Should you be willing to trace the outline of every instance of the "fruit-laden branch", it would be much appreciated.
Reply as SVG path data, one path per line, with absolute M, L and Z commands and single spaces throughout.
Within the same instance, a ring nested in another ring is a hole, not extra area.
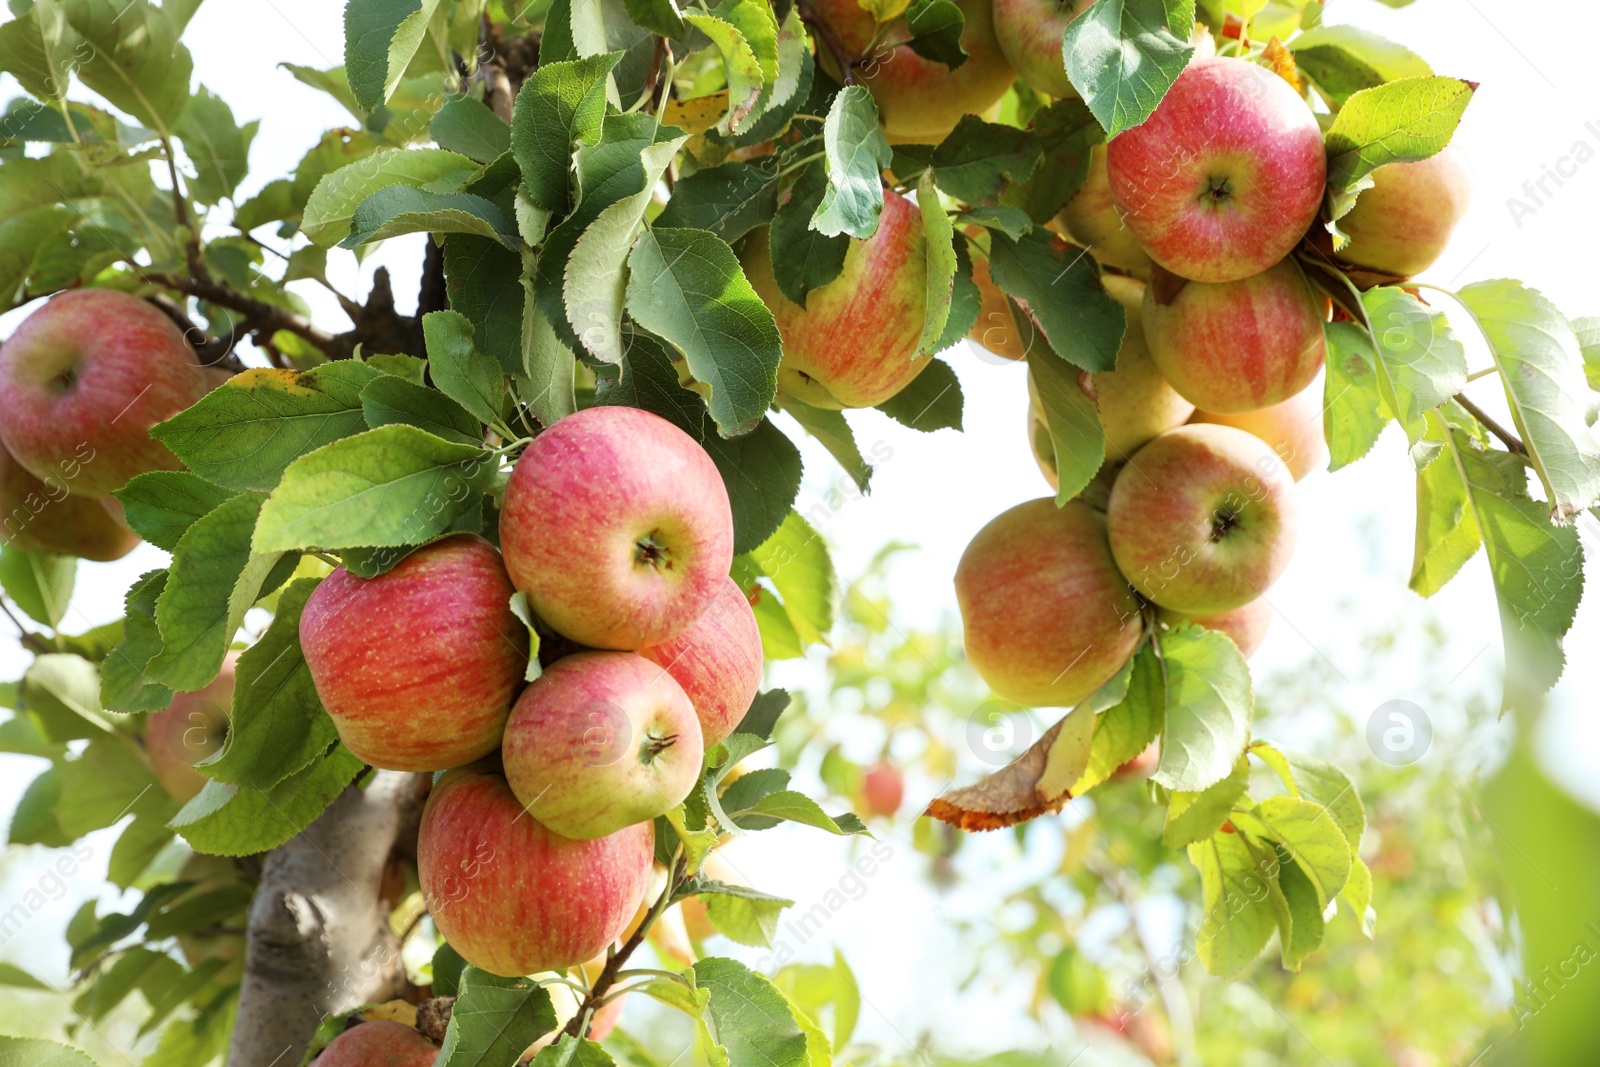
M 823 45 L 830 53 L 841 73 L 842 83 L 846 86 L 855 84 L 855 68 L 859 59 L 851 54 L 833 29 L 817 12 L 811 0 L 798 0 L 798 6 L 802 19 L 812 30 Z
M 406 981 L 397 939 L 387 924 L 391 903 L 380 899 L 384 872 L 396 839 L 416 828 L 426 776 L 379 770 L 364 789 L 351 785 L 306 830 L 268 854 L 248 916 L 246 967 L 228 1060 L 229 1067 L 265 1067 L 298 1062 L 323 1018 L 401 993 Z

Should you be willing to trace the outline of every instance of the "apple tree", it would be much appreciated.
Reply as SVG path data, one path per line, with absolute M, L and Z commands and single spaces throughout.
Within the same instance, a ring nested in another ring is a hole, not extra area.
M 1292 552 L 1295 476 L 1359 459 L 1398 421 L 1418 476 L 1417 591 L 1436 592 L 1482 547 L 1489 559 L 1507 647 L 1506 707 L 1531 709 L 1556 679 L 1583 582 L 1574 517 L 1600 498 L 1600 455 L 1587 422 L 1600 332 L 1516 281 L 1480 281 L 1452 294 L 1411 280 L 1447 242 L 1465 195 L 1447 145 L 1475 88 L 1389 41 L 1320 24 L 1321 3 L 1106 0 L 1060 12 L 1002 0 L 726 0 L 712 7 L 664 0 L 349 0 L 342 67 L 286 70 L 351 113 L 248 200 L 238 197 L 256 127 L 195 81 L 183 34 L 197 1 L 21 0 L 0 30 L 0 66 L 28 92 L 0 118 L 0 297 L 30 314 L 0 349 L 1 585 L 33 664 L 8 692 L 5 749 L 48 759 L 13 818 L 9 840 L 71 849 L 88 833 L 121 824 L 108 878 L 140 896 L 127 912 L 84 907 L 67 926 L 78 1024 L 89 1028 L 139 990 L 157 1064 L 355 1062 L 379 1053 L 450 1066 L 613 1062 L 604 1038 L 630 991 L 689 1014 L 716 1064 L 830 1063 L 831 1043 L 802 992 L 731 959 L 683 950 L 671 925 L 697 915 L 737 943 L 766 946 L 787 899 L 714 876 L 724 834 L 867 831 L 792 787 L 786 769 L 741 766 L 770 745 L 789 697 L 758 689 L 760 667 L 827 638 L 835 579 L 821 536 L 795 509 L 801 458 L 774 411 L 819 440 L 865 493 L 873 473 L 843 412 L 873 406 L 917 431 L 960 427 L 963 339 L 1028 364 L 1036 451 L 1054 494 L 1004 514 L 979 535 L 956 577 L 968 659 L 999 698 L 1056 712 L 1036 746 L 993 776 L 936 798 L 928 813 L 964 831 L 1012 826 L 1051 813 L 1145 759 L 1166 848 L 1187 851 L 1205 915 L 1194 950 L 1213 974 L 1237 975 L 1277 936 L 1287 968 L 1314 957 L 1338 903 L 1369 925 L 1373 879 L 1357 853 L 1367 816 L 1348 774 L 1255 736 L 1248 654 L 1262 626 L 1260 596 Z M 415 315 L 400 312 L 385 273 L 361 301 L 339 294 L 349 329 L 316 323 L 289 283 L 327 284 L 327 258 L 407 234 L 428 235 Z M 77 558 L 118 559 L 136 537 L 171 555 L 128 589 L 123 620 L 83 634 L 64 628 Z M 1501 382 L 1509 428 L 1463 392 L 1487 374 Z M 899 806 L 891 766 L 862 784 L 866 812 Z M 1451 318 L 1478 330 L 1493 364 L 1471 373 Z M 1272 795 L 1250 795 L 1253 764 L 1274 775 Z M 636 966 L 646 940 L 663 966 Z

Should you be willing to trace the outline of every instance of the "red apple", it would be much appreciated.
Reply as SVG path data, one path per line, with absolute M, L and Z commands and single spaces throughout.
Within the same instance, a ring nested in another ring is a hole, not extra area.
M 967 658 L 993 690 L 1006 699 L 1029 705 L 1071 706 L 1085 698 L 1116 673 L 1137 645 L 1141 632 L 1139 605 L 1113 561 L 1106 541 L 1106 517 L 1077 500 L 1058 509 L 1052 499 L 1039 499 L 1013 507 L 987 524 L 967 547 L 956 571 L 955 588 L 963 620 Z
M 1268 631 L 1274 614 L 1272 606 L 1263 598 L 1259 597 L 1242 606 L 1226 611 L 1208 615 L 1192 616 L 1162 608 L 1158 610 L 1157 617 L 1172 627 L 1183 621 L 1188 621 L 1207 629 L 1218 631 L 1230 638 L 1247 659 L 1259 648 Z
M 1040 92 L 1055 98 L 1071 98 L 1079 96 L 1067 76 L 1063 56 L 1063 34 L 1070 23 L 1091 5 L 1092 0 L 993 0 L 994 34 L 1005 57 L 1021 79 Z
M 1360 194 L 1352 210 L 1337 223 L 1351 241 L 1336 257 L 1347 263 L 1391 275 L 1410 277 L 1432 265 L 1444 251 L 1456 226 L 1466 212 L 1471 200 L 1471 178 L 1464 157 L 1451 146 L 1422 161 L 1393 163 L 1378 167 L 1371 175 L 1374 185 Z
M 62 293 L 28 316 L 0 348 L 0 441 L 29 472 L 80 495 L 105 496 L 139 473 L 181 466 L 165 445 L 149 436 L 149 428 L 189 407 L 205 393 L 205 381 L 193 353 L 178 328 L 156 308 L 128 294 L 106 289 L 88 289 Z
M 856 80 L 873 94 L 890 141 L 939 143 L 966 113 L 983 113 L 999 101 L 1016 78 L 997 41 L 988 0 L 955 0 L 965 19 L 960 41 L 969 58 L 954 71 L 938 61 L 921 57 L 906 45 L 865 54 L 875 39 L 886 45 L 911 38 L 903 19 L 895 19 L 880 36 L 874 18 L 854 0 L 815 0 L 814 9 L 835 33 L 850 56 L 865 57 L 856 70 Z M 832 57 L 825 48 L 818 51 L 824 65 L 833 68 Z
M 866 771 L 862 777 L 861 792 L 864 815 L 889 817 L 898 812 L 903 801 L 904 791 L 904 779 L 898 768 L 886 763 L 879 763 Z
M 1025 335 L 1019 330 L 1006 295 L 991 279 L 987 257 L 975 256 L 973 260 L 973 279 L 980 293 L 980 307 L 978 317 L 967 336 L 989 352 L 1008 360 L 1018 360 L 1027 357 L 1033 331 Z
M 414 1028 L 395 1021 L 380 1020 L 361 1023 L 347 1030 L 328 1045 L 312 1062 L 313 1067 L 432 1067 L 441 1049 Z
M 208 779 L 192 767 L 220 750 L 226 738 L 230 720 L 238 653 L 232 652 L 226 656 L 220 674 L 205 687 L 194 692 L 176 694 L 168 708 L 150 713 L 145 719 L 144 738 L 147 756 L 158 781 L 177 800 L 187 802 L 202 790 Z
M 522 692 L 506 724 L 501 753 L 508 782 L 529 813 L 554 832 L 573 839 L 596 839 L 667 813 L 685 799 L 699 778 L 704 749 L 699 721 L 685 692 L 665 669 L 632 652 L 579 652 L 556 661 Z
M 536 613 L 563 636 L 588 647 L 631 650 L 663 642 L 687 630 L 716 599 L 733 560 L 733 523 L 727 491 L 715 464 L 696 441 L 661 417 L 630 407 L 601 405 L 565 417 L 536 437 L 519 458 L 505 492 L 500 521 L 501 544 L 513 584 L 526 593 Z
M 1189 64 L 1148 120 L 1111 140 L 1107 157 L 1110 188 L 1130 230 L 1153 260 L 1182 277 L 1209 282 L 1237 280 L 1264 271 L 1285 257 L 1300 240 L 1320 209 L 1327 174 L 1322 131 L 1308 106 L 1280 76 L 1258 65 L 1237 58 L 1202 58 Z
M 1150 258 L 1125 224 L 1121 213 L 1113 200 L 1107 172 L 1105 144 L 1097 144 L 1091 148 L 1089 165 L 1085 183 L 1056 216 L 1055 222 L 1077 243 L 1088 247 L 1096 260 L 1103 264 L 1125 270 L 1138 277 L 1148 279 L 1152 264 Z
M 1318 380 L 1285 401 L 1255 411 L 1226 415 L 1197 410 L 1191 421 L 1197 423 L 1213 423 L 1232 426 L 1251 433 L 1272 447 L 1284 461 L 1296 481 L 1327 464 L 1329 456 L 1323 425 L 1323 391 Z
M 406 771 L 436 770 L 463 765 L 494 751 L 527 665 L 528 632 L 508 607 L 513 591 L 498 552 L 482 537 L 460 533 L 417 549 L 387 573 L 371 579 L 357 578 L 341 566 L 320 583 L 308 600 L 300 624 L 301 645 L 316 688 L 347 749 L 374 767 Z
M 646 891 L 653 858 L 653 822 L 639 823 L 594 841 L 576 841 L 558 836 L 527 814 L 501 775 L 465 768 L 446 773 L 433 787 L 423 813 L 418 840 L 419 882 L 436 927 L 467 962 L 501 976 L 519 976 L 547 970 L 563 971 L 601 953 L 624 929 Z
M 63 482 L 53 474 L 48 481 L 39 479 L 14 459 L 9 452 L 0 446 L 0 542 L 19 551 L 70 555 L 101 562 L 116 560 L 128 554 L 141 540 L 120 521 L 121 507 L 114 498 L 71 495 Z
M 920 211 L 914 203 L 888 190 L 876 233 L 865 242 L 852 240 L 840 275 L 828 284 L 809 293 L 804 308 L 784 297 L 774 278 L 767 232 L 764 228 L 752 234 L 741 257 L 747 278 L 775 317 L 784 347 L 777 378 L 780 391 L 813 406 L 833 409 L 875 406 L 897 394 L 930 364 L 930 358 L 916 354 L 926 308 L 926 247 Z
M 663 643 L 641 649 L 640 655 L 663 668 L 683 688 L 698 718 L 704 745 L 708 749 L 731 734 L 745 715 L 759 689 L 763 665 L 761 637 L 752 607 L 737 583 L 728 576 L 710 606 L 687 630 Z
M 1198 408 L 1220 414 L 1236 414 L 1273 406 L 1301 392 L 1315 379 L 1324 362 L 1323 306 L 1295 261 L 1286 259 L 1261 273 L 1236 281 L 1213 283 L 1195 282 L 1158 270 L 1145 296 L 1141 319 L 1151 358 L 1175 389 Z
M 1121 572 L 1143 596 L 1162 607 L 1193 615 L 1208 615 L 1238 608 L 1259 596 L 1282 572 L 1292 554 L 1298 522 L 1291 475 L 1279 457 L 1257 437 L 1232 427 L 1192 423 L 1165 433 L 1137 452 L 1115 480 L 1108 505 L 1107 525 L 1111 551 Z

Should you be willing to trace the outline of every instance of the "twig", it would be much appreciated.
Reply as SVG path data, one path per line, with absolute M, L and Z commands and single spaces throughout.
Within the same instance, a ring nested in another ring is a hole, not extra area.
M 1453 399 L 1476 420 L 1505 445 L 1509 451 L 1524 458 L 1528 458 L 1528 452 L 1522 441 L 1505 428 L 1462 393 L 1457 393 Z
M 810 27 L 830 53 L 839 68 L 843 85 L 848 86 L 855 84 L 854 72 L 858 58 L 849 56 L 849 51 L 831 26 L 821 18 L 810 0 L 798 0 L 797 5 L 803 21 Z
M 329 334 L 293 312 L 238 293 L 227 287 L 208 280 L 158 272 L 144 272 L 145 279 L 159 285 L 241 313 L 246 317 L 242 332 L 268 338 L 279 329 L 293 333 L 319 349 L 331 359 L 348 358 L 354 346 L 348 335 Z
M 189 239 L 185 249 L 186 261 L 191 274 L 202 281 L 209 282 L 213 279 L 208 266 L 204 261 L 200 243 L 200 236 L 198 223 L 192 214 L 184 188 L 181 184 L 175 162 L 175 153 L 170 139 L 163 135 L 161 142 L 163 153 L 172 187 L 171 192 L 178 221 L 189 230 Z

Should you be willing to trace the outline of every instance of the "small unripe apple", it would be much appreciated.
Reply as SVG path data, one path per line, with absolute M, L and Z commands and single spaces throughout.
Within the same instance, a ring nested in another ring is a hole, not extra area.
M 20 464 L 0 446 L 0 543 L 22 551 L 75 556 L 104 563 L 128 555 L 141 539 L 121 521 L 121 505 L 112 497 L 93 497 L 71 494 L 66 484 L 53 476 L 48 481 L 39 479 Z
M 347 1030 L 333 1041 L 312 1061 L 313 1067 L 431 1067 L 437 1060 L 439 1047 L 415 1029 L 400 1022 L 381 1020 L 361 1023 Z
M 639 654 L 664 669 L 683 688 L 700 722 L 703 745 L 708 748 L 730 736 L 748 710 L 759 689 L 763 665 L 763 652 L 759 628 L 751 605 L 737 583 L 729 576 L 707 610 L 684 632 L 660 644 L 641 649 Z
M 1346 263 L 1391 275 L 1410 277 L 1430 267 L 1446 249 L 1454 229 L 1471 204 L 1471 177 L 1463 154 L 1450 146 L 1422 161 L 1391 163 L 1377 168 L 1371 175 L 1374 185 L 1360 194 L 1352 210 L 1337 223 L 1351 242 L 1335 256 Z
M 1173 627 L 1183 621 L 1188 621 L 1207 629 L 1218 631 L 1229 637 L 1247 659 L 1259 648 L 1270 628 L 1274 610 L 1265 598 L 1258 598 L 1242 606 L 1227 611 L 1206 615 L 1192 616 L 1162 608 L 1158 609 L 1157 618 Z
M 1323 390 L 1319 380 L 1280 403 L 1254 411 L 1228 415 L 1196 410 L 1191 422 L 1227 425 L 1247 431 L 1271 446 L 1284 461 L 1297 481 L 1326 464 L 1329 456 L 1324 430 Z
M 192 767 L 220 750 L 225 742 L 230 720 L 238 652 L 228 653 L 217 677 L 200 690 L 176 694 L 168 708 L 150 713 L 145 720 L 144 739 L 147 755 L 157 779 L 172 797 L 186 803 L 203 789 L 208 779 Z
M 1106 168 L 1106 146 L 1098 143 L 1091 148 L 1087 174 L 1084 184 L 1056 216 L 1056 222 L 1076 243 L 1087 246 L 1096 260 L 1103 264 L 1125 270 L 1139 278 L 1148 279 L 1152 264 L 1150 258 L 1124 223 L 1121 213 L 1113 199 Z
M 864 813 L 869 816 L 890 817 L 897 813 L 903 801 L 904 793 L 904 779 L 899 769 L 887 763 L 880 763 L 868 769 L 863 775 L 861 789 Z

